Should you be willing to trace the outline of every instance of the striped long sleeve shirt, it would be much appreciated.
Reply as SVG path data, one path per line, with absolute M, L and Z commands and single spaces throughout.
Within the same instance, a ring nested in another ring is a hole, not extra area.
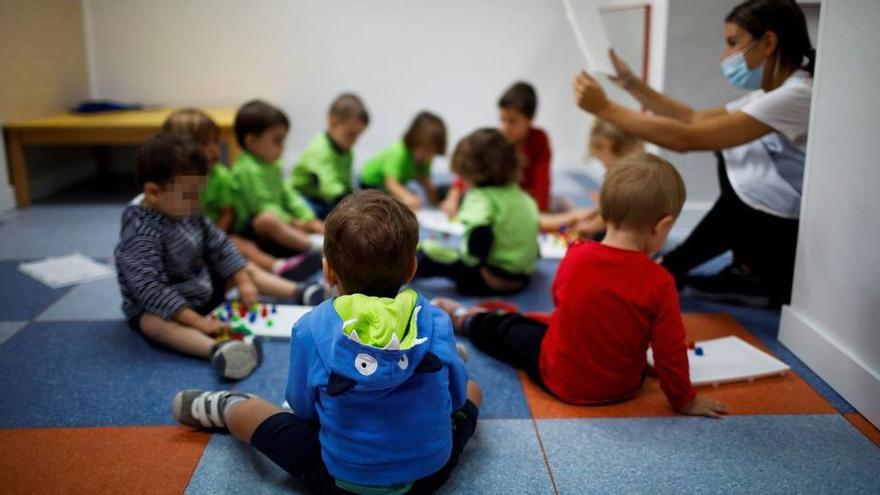
M 135 318 L 146 311 L 167 320 L 182 308 L 187 306 L 196 309 L 211 310 L 203 306 L 209 303 L 214 292 L 214 283 L 227 281 L 236 273 L 245 267 L 246 262 L 224 232 L 204 216 L 194 216 L 183 219 L 173 219 L 153 210 L 146 209 L 136 199 L 123 211 L 120 239 L 115 251 L 118 278 L 123 300 L 122 309 L 127 319 Z

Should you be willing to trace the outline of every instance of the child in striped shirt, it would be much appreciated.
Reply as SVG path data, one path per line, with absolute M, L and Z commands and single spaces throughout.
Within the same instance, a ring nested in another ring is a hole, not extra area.
M 126 207 L 122 217 L 120 239 L 114 253 L 123 301 L 123 311 L 131 327 L 153 341 L 183 353 L 209 360 L 219 375 L 228 379 L 241 379 L 249 375 L 261 361 L 259 340 L 215 342 L 214 337 L 228 330 L 229 325 L 209 318 L 208 314 L 223 301 L 225 292 L 234 285 L 247 307 L 257 302 L 258 290 L 272 296 L 300 298 L 304 294 L 314 299 L 323 299 L 316 289 L 309 288 L 301 294 L 298 285 L 291 290 L 268 281 L 265 272 L 259 273 L 248 264 L 221 229 L 198 212 L 200 193 L 204 187 L 208 161 L 199 144 L 172 133 L 162 132 L 148 139 L 138 152 L 137 175 L 144 192 Z M 272 276 L 275 281 L 289 283 Z

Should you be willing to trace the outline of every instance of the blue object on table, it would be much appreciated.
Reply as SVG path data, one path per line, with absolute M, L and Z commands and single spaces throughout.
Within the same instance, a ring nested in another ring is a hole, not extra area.
M 81 102 L 75 107 L 70 110 L 74 113 L 79 113 L 86 114 L 125 110 L 138 110 L 144 107 L 142 104 L 136 103 L 125 103 L 109 100 L 86 100 Z

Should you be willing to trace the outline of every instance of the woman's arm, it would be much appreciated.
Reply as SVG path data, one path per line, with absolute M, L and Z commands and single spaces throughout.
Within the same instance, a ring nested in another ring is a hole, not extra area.
M 610 50 L 609 55 L 617 73 L 617 76 L 610 76 L 610 80 L 625 90 L 641 103 L 644 107 L 655 114 L 671 118 L 684 123 L 692 123 L 726 114 L 727 110 L 723 107 L 704 110 L 696 110 L 684 103 L 656 91 L 634 74 L 626 63 L 618 57 L 614 51 Z
M 705 150 L 719 150 L 748 143 L 771 132 L 773 128 L 742 112 L 726 113 L 717 117 L 687 123 L 669 117 L 650 115 L 631 110 L 608 100 L 597 80 L 582 72 L 575 81 L 574 85 L 576 101 L 580 108 L 604 120 L 608 121 L 622 130 L 654 144 L 678 152 Z

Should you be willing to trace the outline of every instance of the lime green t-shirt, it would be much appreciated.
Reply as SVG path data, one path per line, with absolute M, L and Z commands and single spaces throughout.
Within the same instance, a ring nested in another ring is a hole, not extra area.
M 475 265 L 479 261 L 468 254 L 467 246 L 470 234 L 475 228 L 488 225 L 492 228 L 494 241 L 486 261 L 488 265 L 499 268 L 513 274 L 529 275 L 535 272 L 539 255 L 537 237 L 539 229 L 539 212 L 535 201 L 516 184 L 501 186 L 478 187 L 469 190 L 464 198 L 458 214 L 458 219 L 466 227 L 461 247 L 462 259 L 466 264 Z
M 405 184 L 416 178 L 421 179 L 430 175 L 431 163 L 423 164 L 417 164 L 402 140 L 400 140 L 369 159 L 365 164 L 361 176 L 361 182 L 366 185 L 380 189 L 384 189 L 384 181 L 386 177 L 392 177 L 402 184 Z
M 315 218 L 315 214 L 303 197 L 284 180 L 281 168 L 277 163 L 264 162 L 247 152 L 243 152 L 236 161 L 232 169 L 232 174 L 238 187 L 239 203 L 244 216 L 248 217 L 265 212 L 271 212 L 278 216 L 282 221 L 287 222 L 294 218 L 301 220 L 311 220 Z M 246 217 L 242 222 L 242 226 L 246 221 Z
M 353 191 L 351 174 L 353 159 L 353 152 L 339 150 L 326 133 L 322 132 L 314 138 L 306 148 L 295 165 L 290 180 L 292 187 L 308 197 L 326 202 L 335 202 Z
M 240 222 L 237 201 L 237 187 L 231 170 L 222 163 L 217 163 L 210 170 L 207 177 L 205 189 L 200 199 L 203 212 L 206 216 L 216 223 L 219 220 L 223 210 L 227 208 L 232 208 L 236 210 L 236 225 Z

